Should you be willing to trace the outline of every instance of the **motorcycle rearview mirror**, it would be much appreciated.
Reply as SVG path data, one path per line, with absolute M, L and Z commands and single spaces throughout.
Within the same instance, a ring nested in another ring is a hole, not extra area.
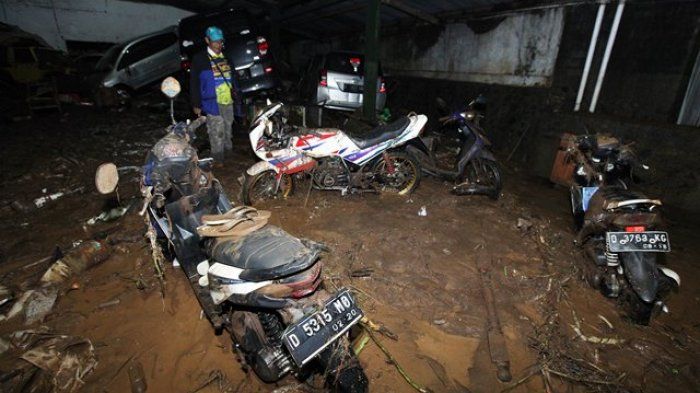
M 161 92 L 165 95 L 170 99 L 170 111 L 172 123 L 175 124 L 174 111 L 174 99 L 178 96 L 181 91 L 181 86 L 177 79 L 173 77 L 167 77 L 162 81 L 161 86 Z
M 113 192 L 117 189 L 119 178 L 118 170 L 117 166 L 113 163 L 109 162 L 110 163 L 104 163 L 99 166 L 98 167 L 95 174 L 95 184 L 97 189 L 99 193 L 104 195 L 109 194 Z
M 470 107 L 473 109 L 477 111 L 483 111 L 486 109 L 487 101 L 486 97 L 481 94 L 479 94 L 479 96 L 470 103 Z

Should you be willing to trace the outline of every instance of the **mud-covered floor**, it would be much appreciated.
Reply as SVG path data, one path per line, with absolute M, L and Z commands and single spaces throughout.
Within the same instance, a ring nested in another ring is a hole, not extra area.
M 332 250 L 324 257 L 326 285 L 353 288 L 367 315 L 398 335 L 398 340 L 376 335 L 414 382 L 436 392 L 498 392 L 513 386 L 512 391 L 593 391 L 696 392 L 700 390 L 700 299 L 696 217 L 677 211 L 668 212 L 673 251 L 666 260 L 683 278 L 682 289 L 669 300 L 670 314 L 662 315 L 648 327 L 634 325 L 621 316 L 615 302 L 605 299 L 582 282 L 577 266 L 584 261 L 574 245 L 566 190 L 523 176 L 522 171 L 507 166 L 502 199 L 495 202 L 482 197 L 452 197 L 447 184 L 425 178 L 411 198 L 386 195 L 347 196 L 312 191 L 306 201 L 306 187 L 299 187 L 291 198 L 270 202 L 266 207 L 273 211 L 271 222 L 293 234 L 326 243 Z M 149 392 L 270 391 L 296 381 L 289 377 L 276 386 L 264 384 L 242 371 L 233 354 L 229 337 L 216 335 L 201 311 L 181 270 L 167 266 L 164 298 L 154 274 L 141 216 L 137 171 L 123 173 L 119 193 L 123 204 L 134 203 L 127 215 L 117 221 L 87 226 L 86 221 L 115 202 L 95 192 L 92 174 L 99 163 L 113 160 L 118 166 L 141 165 L 149 146 L 162 136 L 168 117 L 166 108 L 149 106 L 118 112 L 99 112 L 91 108 L 73 108 L 65 116 L 47 115 L 2 127 L 0 186 L 0 282 L 17 293 L 32 286 L 50 262 L 34 263 L 51 255 L 56 246 L 66 250 L 76 241 L 96 238 L 112 240 L 111 258 L 72 281 L 76 288 L 63 294 L 42 324 L 54 332 L 86 337 L 94 344 L 99 364 L 87 378 L 82 392 L 124 392 L 130 390 L 126 364 L 134 360 L 142 363 Z M 511 362 L 513 384 L 499 383 L 491 363 L 485 333 L 487 322 L 477 263 L 490 266 L 491 280 Z M 413 391 L 376 345 L 370 343 L 359 355 L 374 392 L 404 392 Z M 216 174 L 233 200 L 241 189 L 236 179 L 253 160 L 247 141 L 240 133 L 235 138 L 236 152 Z M 32 201 L 43 194 L 85 188 L 36 209 Z M 0 371 L 5 374 L 18 365 L 17 352 L 10 349 L 0 357 Z M 0 323 L 0 337 L 25 328 L 20 317 Z M 576 325 L 588 337 L 611 338 L 614 344 L 596 344 L 582 340 L 574 330 Z M 370 277 L 352 277 L 352 271 L 371 268 Z M 416 214 L 425 205 L 427 217 Z M 516 226 L 519 218 L 532 225 Z

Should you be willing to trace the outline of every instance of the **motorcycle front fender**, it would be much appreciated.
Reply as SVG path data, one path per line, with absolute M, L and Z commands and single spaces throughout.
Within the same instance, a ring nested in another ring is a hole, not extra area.
M 618 254 L 621 260 L 624 268 L 625 275 L 633 291 L 646 303 L 652 303 L 656 298 L 659 287 L 659 272 L 656 260 L 656 254 L 647 252 L 626 252 Z
M 423 154 L 429 158 L 431 154 L 428 147 L 421 137 L 417 137 L 408 141 L 406 145 L 406 150 L 411 151 L 415 154 Z
M 497 161 L 495 157 L 492 152 L 484 148 L 484 149 L 481 150 L 478 155 L 479 157 L 484 159 L 496 162 Z
M 258 174 L 268 170 L 272 170 L 278 173 L 280 169 L 266 161 L 259 161 L 246 170 L 246 173 L 250 176 L 254 176 Z

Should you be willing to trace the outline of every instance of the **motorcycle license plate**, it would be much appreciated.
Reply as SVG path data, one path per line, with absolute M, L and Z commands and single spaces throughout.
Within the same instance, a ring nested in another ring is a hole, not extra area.
M 297 323 L 288 327 L 283 335 L 283 342 L 298 366 L 302 366 L 335 341 L 362 318 L 363 313 L 347 289 L 343 289 L 327 301 L 322 309 L 304 317 Z
M 645 232 L 607 232 L 606 237 L 607 247 L 610 252 L 635 252 L 639 251 L 648 252 L 669 252 L 671 251 L 669 238 L 667 232 L 657 231 L 647 231 Z

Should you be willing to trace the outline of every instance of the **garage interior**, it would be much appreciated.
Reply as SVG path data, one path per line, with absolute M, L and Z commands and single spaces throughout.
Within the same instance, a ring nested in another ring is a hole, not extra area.
M 700 225 L 700 37 L 699 0 L 159 0 L 4 0 L 0 6 L 0 184 L 0 391 L 7 392 L 660 392 L 700 392 L 700 253 L 693 247 Z M 220 152 L 211 130 L 227 105 L 233 107 L 232 148 Z M 214 41 L 221 41 L 229 69 L 218 69 L 210 48 L 204 71 L 196 67 Z M 189 154 L 185 172 L 157 172 L 170 154 Z M 176 151 L 156 149 L 166 134 L 193 148 Z M 204 97 L 204 72 L 212 75 L 211 98 Z M 220 115 L 206 109 L 201 100 L 212 99 Z M 220 101 L 219 87 L 231 92 L 230 101 Z

